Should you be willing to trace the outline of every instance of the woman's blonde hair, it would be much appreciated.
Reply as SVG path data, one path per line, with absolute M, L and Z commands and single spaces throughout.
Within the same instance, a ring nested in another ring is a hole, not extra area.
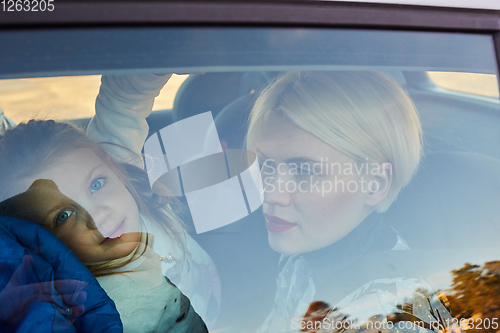
M 25 178 L 34 176 L 71 151 L 76 149 L 85 148 L 91 149 L 117 176 L 126 187 L 136 202 L 141 215 L 159 224 L 171 238 L 175 242 L 184 250 L 185 239 L 181 220 L 169 206 L 170 201 L 169 197 L 160 197 L 152 192 L 149 183 L 147 174 L 144 170 L 129 164 L 116 162 L 100 145 L 87 136 L 85 132 L 70 123 L 58 122 L 51 120 L 32 120 L 27 123 L 22 123 L 0 135 L 0 202 L 22 191 L 19 187 L 19 182 Z M 141 239 L 135 250 L 126 257 L 99 263 L 84 263 L 95 276 L 113 274 L 117 268 L 122 267 L 139 257 L 145 250 L 145 246 L 151 241 L 146 233 L 141 233 Z
M 291 120 L 294 124 L 322 140 L 337 150 L 351 157 L 358 163 L 392 163 L 392 185 L 387 195 L 376 207 L 377 212 L 385 212 L 396 198 L 401 188 L 407 185 L 418 167 L 422 153 L 422 132 L 418 113 L 410 97 L 393 79 L 386 75 L 378 72 L 348 71 L 333 71 L 331 72 L 289 72 L 280 76 L 264 90 L 256 101 L 250 115 L 250 122 L 247 138 L 247 148 L 254 150 L 261 139 L 271 114 L 280 114 Z

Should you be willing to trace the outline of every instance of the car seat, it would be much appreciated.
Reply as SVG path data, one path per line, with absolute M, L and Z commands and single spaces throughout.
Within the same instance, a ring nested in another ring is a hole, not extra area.
M 203 112 L 211 111 L 214 117 L 227 105 L 238 98 L 258 90 L 267 83 L 267 78 L 262 72 L 223 72 L 218 73 L 192 74 L 184 81 L 175 97 L 173 111 L 173 120 L 178 121 Z
M 261 208 L 240 220 L 223 227 L 208 232 L 193 236 L 197 241 L 209 254 L 213 260 L 221 277 L 223 300 L 217 324 L 226 327 L 252 327 L 256 329 L 269 313 L 273 303 L 276 286 L 276 269 L 280 254 L 272 250 L 268 244 L 264 217 Z M 257 97 L 260 90 L 266 86 L 268 76 L 263 73 L 244 73 L 249 75 L 241 81 L 241 91 L 248 91 L 222 109 L 214 118 L 216 128 L 223 149 L 243 149 L 247 128 L 247 118 L 254 101 Z M 239 314 L 252 312 L 252 316 L 243 317 L 239 316 L 232 316 L 235 310 Z
M 404 189 L 385 215 L 386 221 L 397 229 L 412 249 L 443 249 L 489 247 L 496 246 L 500 235 L 500 160 L 488 156 L 468 152 L 449 151 L 429 153 L 423 160 L 420 169 L 410 184 Z

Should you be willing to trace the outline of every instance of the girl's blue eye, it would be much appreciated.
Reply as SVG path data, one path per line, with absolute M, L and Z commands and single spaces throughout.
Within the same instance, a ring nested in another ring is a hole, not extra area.
M 56 222 L 57 224 L 61 224 L 65 222 L 74 212 L 70 210 L 64 210 L 66 211 L 61 211 L 56 217 Z
M 92 182 L 90 186 L 91 193 L 93 193 L 99 190 L 104 184 L 104 178 L 98 178 Z

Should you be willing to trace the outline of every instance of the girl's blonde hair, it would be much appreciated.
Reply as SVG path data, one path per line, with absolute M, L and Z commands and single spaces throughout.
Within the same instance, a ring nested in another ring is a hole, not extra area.
M 285 116 L 297 126 L 319 138 L 337 150 L 351 157 L 358 163 L 392 163 L 392 184 L 387 196 L 375 207 L 378 212 L 385 212 L 396 198 L 401 188 L 407 185 L 418 167 L 422 154 L 422 132 L 418 113 L 410 97 L 393 79 L 379 72 L 344 71 L 332 72 L 289 72 L 280 76 L 264 90 L 256 101 L 251 112 L 249 130 L 247 136 L 247 147 L 253 151 L 261 139 L 266 128 L 270 115 L 274 113 Z
M 62 122 L 36 120 L 32 120 L 27 123 L 21 123 L 14 128 L 6 131 L 0 138 L 0 202 L 22 191 L 19 187 L 18 182 L 25 178 L 34 176 L 68 153 L 76 149 L 85 148 L 91 149 L 117 176 L 126 187 L 136 202 L 141 215 L 159 224 L 183 250 L 185 242 L 182 222 L 169 206 L 169 198 L 156 195 L 151 191 L 146 171 L 129 164 L 116 162 L 101 146 L 86 135 L 82 130 L 71 124 Z M 142 254 L 150 241 L 147 233 L 142 233 L 140 242 L 136 249 L 126 257 L 106 262 L 85 264 L 95 276 L 113 274 L 117 268 L 124 266 Z

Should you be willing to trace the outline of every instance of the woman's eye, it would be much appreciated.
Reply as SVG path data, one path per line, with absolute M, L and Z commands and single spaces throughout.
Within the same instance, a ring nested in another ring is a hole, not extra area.
M 298 170 L 297 168 L 298 175 L 310 175 L 312 174 L 310 169 L 303 169 L 299 168 Z
M 65 222 L 74 212 L 70 210 L 64 210 L 66 211 L 61 211 L 56 217 L 56 223 L 60 224 Z
M 321 168 L 314 168 L 313 166 L 309 167 L 310 166 L 306 166 L 299 168 L 295 169 L 293 175 L 298 178 L 301 178 L 308 177 L 306 178 L 320 176 L 323 174 L 320 169 Z
M 91 183 L 90 187 L 91 193 L 93 193 L 99 190 L 104 184 L 104 178 L 97 178 Z

